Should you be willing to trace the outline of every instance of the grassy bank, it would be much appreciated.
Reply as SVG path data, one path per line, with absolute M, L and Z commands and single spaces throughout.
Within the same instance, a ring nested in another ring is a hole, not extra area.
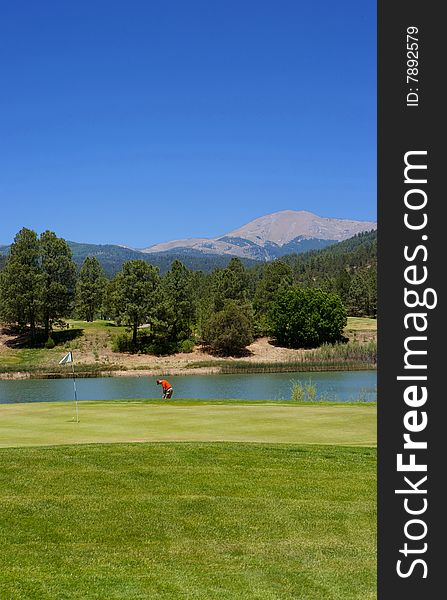
M 377 345 L 375 339 L 364 343 L 355 341 L 330 345 L 326 344 L 318 348 L 309 350 L 287 361 L 263 362 L 247 362 L 235 360 L 219 361 L 220 372 L 224 374 L 251 373 L 328 371 L 346 371 L 376 369 L 377 351 Z M 190 364 L 188 368 L 197 368 L 202 363 L 198 362 Z
M 375 449 L 367 448 L 230 443 L 160 443 L 0 449 L 0 521 L 3 534 L 0 561 L 0 598 L 7 600 L 183 600 L 372 600 L 376 597 L 375 518 Z
M 376 442 L 376 406 L 364 403 L 331 405 L 327 404 L 305 405 L 290 402 L 260 403 L 221 402 L 215 403 L 191 400 L 180 403 L 171 403 L 135 401 L 103 401 L 79 403 L 80 423 L 73 422 L 74 402 L 40 402 L 21 404 L 0 405 L 0 447 L 69 444 L 174 441 L 189 441 L 208 442 L 213 441 L 304 444 L 333 444 L 374 446 Z
M 196 369 L 225 373 L 240 373 L 344 370 L 376 369 L 376 319 L 349 318 L 345 333 L 349 343 L 323 346 L 312 350 L 291 350 L 278 348 L 266 342 L 261 346 L 256 343 L 250 346 L 247 356 L 241 359 L 220 359 L 204 353 L 197 349 L 193 353 L 163 357 L 112 352 L 112 343 L 115 336 L 123 333 L 125 329 L 107 321 L 97 321 L 90 323 L 79 321 L 70 321 L 70 329 L 57 331 L 52 335 L 57 345 L 53 348 L 26 348 L 26 336 L 3 335 L 0 342 L 0 377 L 5 378 L 17 376 L 39 378 L 54 378 L 67 376 L 66 370 L 57 364 L 62 355 L 71 349 L 75 354 L 77 376 L 90 377 L 115 375 L 124 372 L 129 375 L 138 371 L 150 371 L 154 374 L 181 372 L 185 373 Z
M 88 373 L 101 374 L 101 372 L 125 369 L 125 366 L 110 360 L 110 349 L 114 336 L 121 334 L 125 331 L 125 327 L 118 327 L 111 321 L 97 321 L 91 322 L 70 320 L 68 329 L 54 331 L 52 336 L 56 345 L 52 349 L 43 347 L 34 348 L 26 347 L 29 342 L 27 336 L 18 334 L 4 335 L 1 346 L 0 359 L 0 373 L 12 373 L 16 372 L 29 373 L 34 377 L 59 376 L 58 362 L 63 354 L 71 350 L 75 353 L 82 363 L 82 370 L 88 377 Z M 83 358 L 87 358 L 87 363 Z

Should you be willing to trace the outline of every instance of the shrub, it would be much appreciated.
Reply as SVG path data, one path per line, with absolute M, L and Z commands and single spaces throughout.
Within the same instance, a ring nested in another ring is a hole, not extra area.
M 168 355 L 173 354 L 178 351 L 178 346 L 177 342 L 164 338 L 157 336 L 149 343 L 141 347 L 141 352 L 146 354 L 163 355 Z
M 132 334 L 126 333 L 119 334 L 113 337 L 111 346 L 113 352 L 125 352 L 132 353 L 145 352 L 144 348 L 146 348 L 151 343 L 151 338 L 149 334 L 145 332 L 138 332 L 137 339 L 136 343 L 133 342 Z
M 49 349 L 53 349 L 56 345 L 54 339 L 50 336 L 45 343 L 45 348 Z
M 132 337 L 128 334 L 125 333 L 114 336 L 112 340 L 112 352 L 134 352 L 135 348 L 132 343 Z
M 173 342 L 168 339 L 161 336 L 156 336 L 152 333 L 149 333 L 145 331 L 138 331 L 136 343 L 133 342 L 133 336 L 129 333 L 125 333 L 114 336 L 112 343 L 112 351 L 116 352 L 148 354 L 163 355 L 175 353 L 177 350 L 177 343 Z
M 191 339 L 187 339 L 180 342 L 179 347 L 179 351 L 183 353 L 189 353 L 193 352 L 195 344 L 195 341 Z
M 254 336 L 258 338 L 258 337 L 269 336 L 272 334 L 271 328 L 271 324 L 269 320 L 267 315 L 262 314 L 257 316 L 254 323 Z
M 243 305 L 233 300 L 227 300 L 222 310 L 212 314 L 203 325 L 202 334 L 202 341 L 204 345 L 211 353 L 223 356 L 241 355 L 246 347 L 253 341 L 253 323 L 251 306 Z
M 339 297 L 335 294 L 325 292 L 319 289 L 294 287 L 278 292 L 269 315 L 272 332 L 280 344 L 293 348 L 310 348 L 319 346 L 324 343 L 334 343 L 343 340 L 342 332 L 347 323 L 347 313 Z

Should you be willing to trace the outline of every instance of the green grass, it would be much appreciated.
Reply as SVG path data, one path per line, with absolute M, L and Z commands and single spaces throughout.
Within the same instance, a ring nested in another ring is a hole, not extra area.
M 0 555 L 0 600 L 374 600 L 376 596 L 376 545 L 375 536 L 376 456 L 373 448 L 229 443 L 151 443 L 2 449 L 0 453 L 0 526 L 2 533 L 2 551 Z M 156 406 L 131 406 L 147 410 L 147 425 L 154 417 Z M 81 413 L 86 422 L 92 415 L 83 403 Z M 38 423 L 45 437 L 46 413 Z M 297 413 L 295 421 L 297 428 L 304 413 Z
M 66 321 L 70 324 L 70 328 L 74 328 L 107 330 L 112 329 L 112 330 L 120 333 L 125 331 L 125 327 L 117 326 L 113 321 L 97 320 L 90 322 L 79 320 L 69 319 Z M 364 317 L 348 317 L 347 329 L 370 330 L 377 329 L 377 320 L 372 318 Z
M 13 368 L 13 370 L 28 369 L 36 368 L 40 364 L 43 355 L 50 356 L 54 354 L 54 350 L 40 349 L 35 349 L 25 348 L 27 349 L 13 350 L 8 350 L 8 352 L 3 352 L 0 358 L 0 366 L 1 370 L 5 370 L 9 367 Z M 60 349 L 57 353 L 60 354 Z
M 347 331 L 351 330 L 372 331 L 377 331 L 377 319 L 370 318 L 364 317 L 348 317 L 346 329 Z
M 351 405 L 339 404 L 335 406 L 322 404 L 305 406 L 289 402 L 264 404 L 258 403 L 214 403 L 192 402 L 185 404 L 153 402 L 155 403 L 110 401 L 84 402 L 79 403 L 80 423 L 73 422 L 74 402 L 13 404 L 0 406 L 0 447 L 69 444 L 174 441 L 190 441 L 269 442 L 295 444 L 333 444 L 374 446 L 376 442 L 376 405 Z
M 116 334 L 120 334 L 126 332 L 126 327 L 116 325 L 114 321 L 100 320 L 96 320 L 91 322 L 80 320 L 68 319 L 67 322 L 70 326 L 70 329 L 82 329 L 88 331 L 103 331 L 110 332 L 115 335 Z
M 4 349 L 0 355 L 0 373 L 29 372 L 35 377 L 43 377 L 63 375 L 58 363 L 63 354 L 71 349 L 76 353 L 91 352 L 99 356 L 104 348 L 109 347 L 114 336 L 123 333 L 126 327 L 118 327 L 113 322 L 100 320 L 92 322 L 68 320 L 71 328 L 53 331 L 53 338 L 57 345 L 51 349 L 43 347 L 33 348 L 19 347 Z M 112 364 L 108 362 L 92 362 L 92 364 L 82 364 L 82 373 L 88 376 L 89 372 L 100 376 L 102 371 L 124 370 L 124 366 Z
M 126 328 L 122 326 L 117 326 L 111 321 L 98 320 L 91 322 L 76 320 L 68 320 L 70 329 L 57 330 L 52 334 L 56 344 L 54 349 L 20 347 L 4 349 L 0 355 L 0 373 L 28 372 L 34 377 L 51 377 L 63 374 L 57 364 L 63 353 L 73 349 L 75 355 L 89 354 L 89 364 L 82 364 L 82 376 L 93 374 L 99 376 L 104 372 L 127 369 L 126 365 L 115 364 L 113 357 L 104 359 L 104 349 L 110 348 L 114 337 L 125 332 Z M 377 320 L 368 318 L 349 317 L 345 333 L 350 338 L 350 342 L 346 344 L 325 345 L 292 360 L 255 363 L 251 362 L 230 360 L 197 360 L 185 365 L 185 368 L 220 368 L 222 373 L 288 372 L 295 371 L 355 370 L 371 368 L 376 369 L 376 338 Z M 147 364 L 146 369 L 156 368 L 156 364 Z M 137 369 L 145 369 L 140 363 Z
M 219 361 L 222 373 L 292 372 L 305 371 L 338 371 L 355 370 L 376 369 L 377 353 L 377 344 L 375 340 L 370 340 L 364 343 L 354 340 L 347 343 L 325 344 L 317 348 L 308 350 L 285 362 L 278 361 L 257 363 L 253 362 L 233 361 L 229 362 Z M 192 363 L 190 367 L 194 366 L 200 363 Z

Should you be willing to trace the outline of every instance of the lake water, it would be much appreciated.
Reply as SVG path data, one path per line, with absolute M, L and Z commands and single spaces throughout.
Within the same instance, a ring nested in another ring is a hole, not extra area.
M 377 374 L 373 369 L 368 371 L 314 372 L 227 375 L 194 375 L 167 377 L 174 389 L 174 398 L 271 400 L 286 400 L 291 398 L 291 391 L 294 382 L 313 383 L 316 387 L 318 397 L 334 401 L 348 401 L 361 399 L 365 401 L 376 401 Z M 161 386 L 156 385 L 156 377 L 119 377 L 81 378 L 76 379 L 78 400 L 102 400 L 152 398 L 161 397 Z M 0 381 L 0 403 L 68 401 L 73 400 L 73 379 L 32 379 L 15 381 Z

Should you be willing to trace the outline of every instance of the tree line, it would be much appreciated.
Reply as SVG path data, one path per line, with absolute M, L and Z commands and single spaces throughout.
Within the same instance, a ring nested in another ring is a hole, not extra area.
M 273 335 L 284 345 L 294 347 L 312 346 L 339 339 L 348 315 L 375 316 L 376 299 L 374 238 L 373 234 L 365 234 L 320 251 L 287 257 L 248 268 L 237 258 L 232 258 L 227 267 L 214 269 L 211 273 L 190 270 L 178 260 L 173 261 L 169 270 L 161 276 L 159 269 L 144 260 L 134 259 L 127 261 L 113 278 L 107 278 L 97 257 L 87 257 L 80 268 L 76 268 L 68 243 L 50 230 L 40 234 L 25 228 L 16 235 L 0 274 L 0 320 L 30 332 L 31 343 L 51 343 L 51 331 L 67 318 L 74 317 L 89 321 L 100 318 L 113 320 L 127 327 L 130 333 L 116 337 L 114 344 L 116 350 L 161 353 L 190 350 L 198 340 L 212 352 L 227 355 L 241 351 L 258 335 Z

